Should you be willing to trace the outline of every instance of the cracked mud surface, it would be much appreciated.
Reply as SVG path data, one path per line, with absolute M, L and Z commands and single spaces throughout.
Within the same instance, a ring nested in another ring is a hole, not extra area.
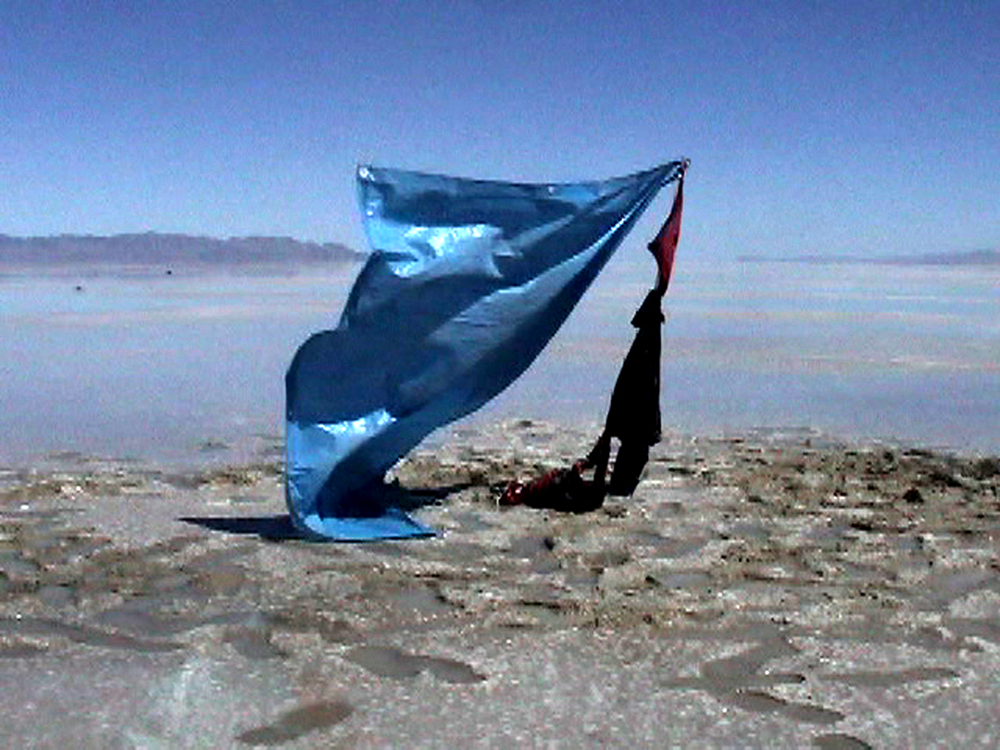
M 355 747 L 550 744 L 569 747 L 731 745 L 782 747 L 990 746 L 1000 702 L 993 689 L 1000 671 L 1000 461 L 879 445 L 839 445 L 805 431 L 713 439 L 669 436 L 653 450 L 643 481 L 631 499 L 611 498 L 600 511 L 577 515 L 495 506 L 504 482 L 570 463 L 589 449 L 590 436 L 525 421 L 456 432 L 436 447 L 415 451 L 392 472 L 403 500 L 442 534 L 430 540 L 354 545 L 318 545 L 297 539 L 284 517 L 279 465 L 269 456 L 245 466 L 204 466 L 179 472 L 67 454 L 32 470 L 0 470 L 0 671 L 7 686 L 0 704 L 7 736 L 92 747 L 316 746 Z

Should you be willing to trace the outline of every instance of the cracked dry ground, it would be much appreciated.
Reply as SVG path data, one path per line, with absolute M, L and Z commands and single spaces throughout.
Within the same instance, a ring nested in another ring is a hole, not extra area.
M 236 745 L 330 742 L 372 747 L 394 736 L 371 696 L 396 689 L 438 692 L 488 727 L 498 718 L 483 697 L 560 690 L 559 685 L 529 683 L 541 666 L 530 662 L 532 643 L 583 648 L 576 662 L 592 666 L 593 679 L 616 679 L 619 691 L 745 725 L 750 732 L 773 731 L 776 745 L 846 748 L 922 742 L 949 696 L 981 695 L 1000 650 L 1000 461 L 881 446 L 843 446 L 803 433 L 754 435 L 730 439 L 667 438 L 654 450 L 643 481 L 632 499 L 611 499 L 598 512 L 576 515 L 495 506 L 504 482 L 566 464 L 587 452 L 588 437 L 546 425 L 521 422 L 458 432 L 441 445 L 413 453 L 392 472 L 404 499 L 443 534 L 431 540 L 324 546 L 296 539 L 281 514 L 280 467 L 274 464 L 200 469 L 181 474 L 81 458 L 49 471 L 5 472 L 0 494 L 0 667 L 8 681 L 48 663 L 113 654 L 145 659 L 137 669 L 158 677 L 129 731 L 134 745 L 175 732 L 161 687 L 195 662 L 216 681 L 239 683 L 241 674 L 271 674 L 258 688 L 267 700 L 214 718 L 214 730 Z M 641 738 L 641 729 L 602 718 L 595 698 L 594 718 L 559 735 L 597 746 Z M 1000 705 L 995 701 L 963 726 L 971 739 L 985 736 Z M 112 521 L 159 514 L 163 521 L 137 533 Z M 400 725 L 413 718 L 400 707 Z

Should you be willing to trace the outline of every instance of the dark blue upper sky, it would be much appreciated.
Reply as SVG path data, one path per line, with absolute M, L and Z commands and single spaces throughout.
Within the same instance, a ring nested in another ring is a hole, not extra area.
M 70 232 L 178 231 L 215 235 L 277 234 L 362 245 L 353 184 L 355 164 L 365 162 L 478 177 L 531 181 L 590 179 L 626 173 L 683 155 L 691 157 L 682 251 L 721 258 L 744 253 L 890 253 L 967 250 L 1000 246 L 1000 3 L 951 1 L 681 3 L 670 0 L 452 0 L 336 2 L 8 1 L 0 3 L 0 233 L 31 235 Z M 660 199 L 645 222 L 651 227 L 666 213 L 668 200 Z

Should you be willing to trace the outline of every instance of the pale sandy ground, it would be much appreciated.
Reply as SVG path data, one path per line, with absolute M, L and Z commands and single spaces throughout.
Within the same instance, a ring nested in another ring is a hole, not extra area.
M 1000 745 L 1000 461 L 869 445 L 842 446 L 804 432 L 712 439 L 669 436 L 658 446 L 636 495 L 581 516 L 494 505 L 503 482 L 579 458 L 594 437 L 521 421 L 455 433 L 440 448 L 417 451 L 394 472 L 418 509 L 416 514 L 443 532 L 436 539 L 363 545 L 311 544 L 293 537 L 285 518 L 276 445 L 263 445 L 256 464 L 177 471 L 70 455 L 0 474 L 0 742 L 5 747 L 586 747 L 992 748 Z

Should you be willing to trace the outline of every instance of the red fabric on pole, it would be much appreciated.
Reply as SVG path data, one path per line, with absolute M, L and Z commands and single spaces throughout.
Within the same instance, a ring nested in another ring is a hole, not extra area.
M 653 254 L 657 262 L 659 270 L 657 285 L 657 290 L 661 296 L 666 292 L 669 283 L 680 234 L 683 205 L 683 195 L 684 173 L 681 172 L 673 204 L 667 219 L 655 238 L 649 243 L 648 248 Z

